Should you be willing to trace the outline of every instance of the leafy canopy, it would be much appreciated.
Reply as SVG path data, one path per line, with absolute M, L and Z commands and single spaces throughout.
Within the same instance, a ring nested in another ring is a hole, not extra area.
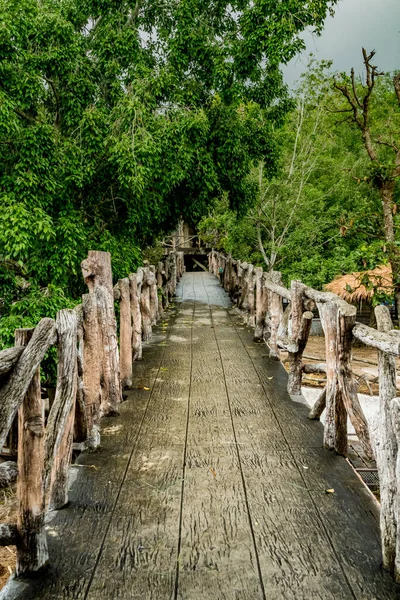
M 180 217 L 194 224 L 206 213 L 213 199 L 227 193 L 230 205 L 244 212 L 254 201 L 254 185 L 247 177 L 254 164 L 262 160 L 268 173 L 276 171 L 278 152 L 274 134 L 291 104 L 278 65 L 289 60 L 304 45 L 298 34 L 308 26 L 320 31 L 327 12 L 336 0 L 234 0 L 41 0 L 0 0 L 0 256 L 8 281 L 0 291 L 3 315 L 18 313 L 29 319 L 29 309 L 19 309 L 19 301 L 29 297 L 33 307 L 37 292 L 45 297 L 77 297 L 81 291 L 78 265 L 90 248 L 112 251 L 115 277 L 125 275 L 139 264 L 141 249 L 174 227 Z M 39 315 L 32 309 L 32 322 Z M 19 274 L 9 264 L 18 265 Z M 18 277 L 28 283 L 21 286 Z

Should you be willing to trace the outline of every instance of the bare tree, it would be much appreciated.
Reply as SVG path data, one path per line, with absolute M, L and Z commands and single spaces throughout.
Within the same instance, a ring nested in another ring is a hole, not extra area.
M 257 185 L 257 201 L 255 207 L 250 216 L 256 225 L 258 246 L 268 270 L 273 270 L 280 261 L 280 255 L 284 246 L 287 242 L 291 230 L 305 205 L 306 200 L 304 192 L 310 179 L 320 165 L 322 156 L 326 150 L 327 142 L 320 135 L 317 143 L 316 138 L 320 131 L 325 111 L 325 94 L 324 92 L 316 105 L 304 94 L 299 97 L 297 104 L 295 121 L 293 125 L 293 138 L 292 146 L 288 146 L 284 156 L 282 176 L 269 182 L 264 177 L 264 162 L 259 163 L 254 174 Z M 333 189 L 324 191 L 328 195 Z
M 400 257 L 398 249 L 395 243 L 395 232 L 393 216 L 396 209 L 394 200 L 397 181 L 400 177 L 400 138 L 396 141 L 393 136 L 400 133 L 394 131 L 385 138 L 382 134 L 375 137 L 371 130 L 372 121 L 371 108 L 371 103 L 376 85 L 377 78 L 383 75 L 371 62 L 376 53 L 372 51 L 369 55 L 363 47 L 362 51 L 365 70 L 365 82 L 361 83 L 356 80 L 354 69 L 351 70 L 350 80 L 346 82 L 335 80 L 334 86 L 342 95 L 346 101 L 347 108 L 334 107 L 333 112 L 350 113 L 347 120 L 355 124 L 360 131 L 366 152 L 373 166 L 373 176 L 365 179 L 371 183 L 377 190 L 380 196 L 382 205 L 385 237 L 392 269 L 395 297 L 398 311 L 400 315 Z M 393 77 L 393 87 L 400 107 L 400 73 Z M 390 160 L 382 160 L 381 151 L 382 147 L 389 149 L 392 155 Z

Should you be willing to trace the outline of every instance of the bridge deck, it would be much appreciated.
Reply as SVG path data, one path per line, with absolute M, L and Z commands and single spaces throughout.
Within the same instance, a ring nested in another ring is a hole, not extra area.
M 187 273 L 177 289 L 182 301 L 171 311 L 144 352 L 144 361 L 135 364 L 136 385 L 144 387 L 130 392 L 119 417 L 103 421 L 102 452 L 82 455 L 74 468 L 70 507 L 55 514 L 48 527 L 52 564 L 45 576 L 33 582 L 19 584 L 23 600 L 72 599 L 103 600 L 157 599 L 204 600 L 353 599 L 378 600 L 400 597 L 398 589 L 380 569 L 380 550 L 377 509 L 371 497 L 346 461 L 322 448 L 322 425 L 307 420 L 307 407 L 291 400 L 286 392 L 286 374 L 280 363 L 268 359 L 264 344 L 256 344 L 213 277 L 204 273 Z

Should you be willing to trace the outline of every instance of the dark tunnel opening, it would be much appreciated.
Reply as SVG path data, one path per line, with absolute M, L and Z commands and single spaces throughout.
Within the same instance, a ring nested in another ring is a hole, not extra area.
M 184 254 L 184 264 L 187 272 L 199 272 L 203 271 L 199 263 L 205 267 L 208 272 L 208 257 L 204 254 L 190 255 Z

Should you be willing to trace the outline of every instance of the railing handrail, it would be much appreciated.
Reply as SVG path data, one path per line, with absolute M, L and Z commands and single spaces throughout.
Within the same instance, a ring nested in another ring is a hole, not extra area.
M 1 449 L 19 410 L 18 445 L 18 512 L 16 524 L 0 523 L 0 545 L 17 545 L 17 575 L 34 573 L 49 561 L 44 523 L 46 511 L 60 508 L 68 503 L 68 474 L 71 463 L 74 427 L 82 438 L 80 448 L 96 448 L 100 443 L 99 421 L 102 416 L 117 414 L 122 397 L 122 388 L 132 386 L 132 361 L 141 357 L 142 341 L 150 339 L 153 326 L 168 307 L 184 268 L 183 254 L 174 250 L 155 266 L 146 264 L 112 287 L 111 255 L 107 252 L 91 251 L 82 265 L 82 273 L 90 292 L 82 296 L 82 303 L 73 310 L 60 310 L 55 319 L 43 318 L 34 329 L 16 330 L 16 346 L 0 352 L 0 439 Z M 58 359 L 56 395 L 45 426 L 40 388 L 40 364 L 47 350 L 54 345 L 58 348 Z M 120 347 L 119 351 L 114 306 L 114 300 L 120 301 Z M 10 469 L 8 464 L 5 481 L 15 477 L 16 469 Z
M 400 332 L 394 330 L 389 311 L 385 305 L 374 308 L 378 330 L 356 322 L 356 308 L 334 293 L 315 290 L 298 281 L 291 281 L 290 290 L 283 286 L 280 273 L 276 271 L 264 273 L 262 269 L 212 250 L 209 256 L 209 270 L 217 277 L 239 307 L 244 310 L 249 324 L 255 328 L 255 338 L 268 342 L 271 357 L 279 358 L 281 348 L 288 353 L 289 370 L 288 377 L 288 393 L 301 394 L 302 373 L 307 370 L 302 359 L 310 331 L 312 316 L 310 302 L 315 303 L 318 309 L 325 336 L 326 350 L 326 364 L 312 365 L 317 371 L 326 373 L 326 385 L 309 414 L 310 419 L 319 419 L 325 407 L 324 446 L 346 456 L 347 450 L 347 416 L 349 416 L 368 458 L 373 455 L 368 425 L 359 402 L 351 366 L 351 347 L 353 337 L 378 350 L 380 410 L 375 425 L 376 438 L 374 448 L 381 488 L 381 531 L 383 566 L 400 583 L 400 557 L 396 542 L 400 535 L 400 526 L 397 507 L 400 503 L 400 474 L 396 465 L 400 460 L 400 401 L 397 397 L 395 357 L 400 356 Z M 283 312 L 282 299 L 290 302 Z

